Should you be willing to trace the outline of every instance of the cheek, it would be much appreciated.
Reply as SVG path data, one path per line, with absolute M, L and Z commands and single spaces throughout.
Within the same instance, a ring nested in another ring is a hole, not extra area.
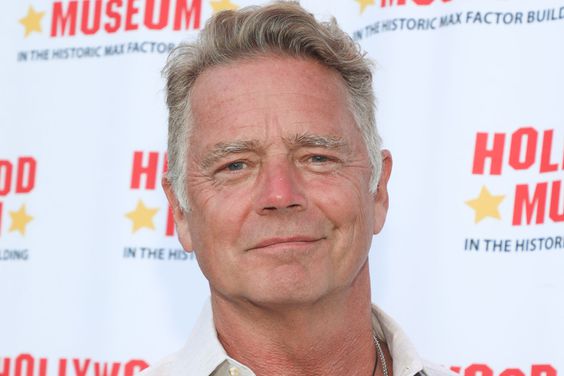
M 189 219 L 189 224 L 195 249 L 199 248 L 208 252 L 211 250 L 225 250 L 225 248 L 236 247 L 240 232 L 240 227 L 250 209 L 249 198 L 248 192 L 241 189 L 236 189 L 232 187 L 216 189 L 217 188 L 209 186 L 192 196 L 192 210 Z
M 368 190 L 368 183 L 362 180 L 343 173 L 337 173 L 332 176 L 323 176 L 311 179 L 308 184 L 311 197 L 315 200 L 322 209 L 327 217 L 334 223 L 339 226 L 355 226 L 359 224 L 364 224 L 371 219 L 371 213 L 373 210 L 373 205 L 370 194 Z
M 372 237 L 374 205 L 367 187 L 361 187 L 362 181 L 342 177 L 331 182 L 321 183 L 323 182 L 311 183 L 319 195 L 315 196 L 316 206 L 322 211 L 324 216 L 333 224 L 335 240 L 332 256 L 334 265 L 338 265 L 340 270 L 347 276 L 352 269 L 357 269 L 363 264 L 369 249 Z
M 230 189 L 224 189 L 220 191 L 211 190 L 198 192 L 200 193 L 193 195 L 192 204 L 192 209 L 188 222 L 195 252 L 200 269 L 207 279 L 217 288 L 221 290 L 227 289 L 233 281 L 233 265 L 237 264 L 240 253 L 243 246 L 241 233 L 249 207 L 247 196 L 238 191 Z

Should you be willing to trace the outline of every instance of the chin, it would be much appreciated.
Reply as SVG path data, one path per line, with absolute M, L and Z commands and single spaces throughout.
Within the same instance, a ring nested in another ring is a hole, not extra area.
M 282 305 L 290 306 L 295 305 L 301 305 L 316 302 L 326 295 L 328 291 L 326 284 L 318 279 L 313 281 L 311 278 L 303 278 L 304 276 L 299 274 L 297 275 L 289 273 L 272 273 L 266 278 L 262 279 L 253 286 L 249 286 L 249 299 L 258 305 L 267 305 L 271 306 Z
M 255 306 L 266 308 L 275 308 L 279 309 L 283 307 L 291 308 L 304 306 L 312 304 L 319 300 L 322 296 L 315 294 L 309 294 L 301 292 L 296 292 L 289 294 L 277 294 L 267 295 L 257 294 L 249 299 Z

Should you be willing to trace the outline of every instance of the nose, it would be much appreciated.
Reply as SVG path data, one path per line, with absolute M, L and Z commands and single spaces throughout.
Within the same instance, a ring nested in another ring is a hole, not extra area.
M 284 161 L 274 162 L 264 164 L 258 178 L 254 203 L 256 212 L 261 215 L 266 215 L 279 212 L 304 211 L 307 207 L 307 202 L 302 179 L 292 162 L 285 160 Z

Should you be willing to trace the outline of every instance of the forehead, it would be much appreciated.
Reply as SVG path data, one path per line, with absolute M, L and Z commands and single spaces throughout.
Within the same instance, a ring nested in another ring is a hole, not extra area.
M 248 136 L 259 140 L 278 135 L 284 137 L 290 137 L 295 134 L 309 133 L 339 136 L 355 134 L 357 130 L 348 105 L 346 87 L 339 73 L 313 60 L 274 56 L 265 56 L 249 60 L 237 61 L 231 64 L 218 66 L 205 70 L 196 81 L 191 94 L 192 124 L 191 148 L 197 149 L 227 139 L 240 139 Z

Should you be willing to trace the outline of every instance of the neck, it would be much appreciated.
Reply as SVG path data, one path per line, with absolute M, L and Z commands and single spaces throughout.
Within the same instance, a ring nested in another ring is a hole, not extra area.
M 212 304 L 215 324 L 220 342 L 231 357 L 250 367 L 257 376 L 266 375 L 341 374 L 364 375 L 371 375 L 376 356 L 372 335 L 369 270 L 366 263 L 351 286 L 313 303 L 286 306 L 266 307 L 248 302 L 241 302 L 227 299 L 212 291 Z

